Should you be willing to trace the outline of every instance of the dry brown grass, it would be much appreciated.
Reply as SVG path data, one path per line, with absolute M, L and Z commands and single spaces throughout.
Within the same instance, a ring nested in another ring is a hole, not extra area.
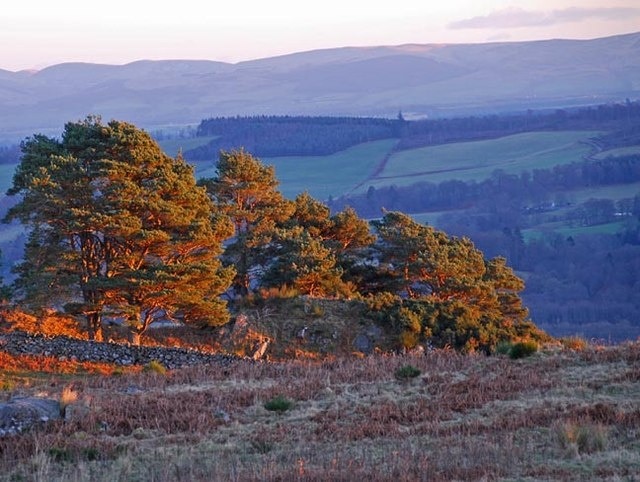
M 67 359 L 68 360 L 61 359 L 51 356 L 13 355 L 0 351 L 0 377 L 9 374 L 22 374 L 36 372 L 44 374 L 95 374 L 110 375 L 114 373 L 136 372 L 142 368 L 138 366 L 124 367 L 116 367 L 115 365 L 101 362 L 86 362 Z
M 0 438 L 0 480 L 249 480 L 408 480 L 637 480 L 640 476 L 640 343 L 612 347 L 544 352 L 520 361 L 501 357 L 465 356 L 449 351 L 435 351 L 419 357 L 374 355 L 362 358 L 342 357 L 320 361 L 300 360 L 278 363 L 239 362 L 225 368 L 193 367 L 161 374 L 146 372 L 105 375 L 49 375 L 13 389 L 19 393 L 44 392 L 54 395 L 70 385 L 86 413 L 69 421 L 52 423 L 16 437 Z M 266 410 L 263 404 L 279 395 L 295 402 L 292 408 L 280 414 Z M 396 369 L 409 363 L 422 371 L 416 379 L 400 381 L 393 376 Z
M 82 331 L 77 321 L 71 317 L 62 315 L 53 311 L 43 313 L 39 316 L 35 316 L 17 309 L 8 309 L 4 308 L 0 310 L 0 318 L 7 329 L 13 329 L 23 331 L 29 333 L 35 333 L 47 335 L 61 335 L 83 339 L 87 339 L 86 333 Z

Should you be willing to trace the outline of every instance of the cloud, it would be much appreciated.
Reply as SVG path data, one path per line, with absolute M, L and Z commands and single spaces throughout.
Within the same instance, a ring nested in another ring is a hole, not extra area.
M 612 20 L 610 21 L 627 20 L 631 17 L 640 17 L 640 8 L 626 7 L 592 8 L 571 7 L 565 9 L 549 11 L 534 11 L 517 8 L 510 8 L 494 11 L 485 16 L 478 16 L 453 22 L 447 26 L 452 29 L 516 28 L 538 26 L 549 26 L 558 24 L 578 22 L 589 19 Z

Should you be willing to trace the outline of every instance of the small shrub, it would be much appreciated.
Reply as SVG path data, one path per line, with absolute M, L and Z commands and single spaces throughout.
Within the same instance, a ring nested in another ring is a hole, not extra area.
M 408 350 L 415 348 L 418 344 L 419 338 L 419 334 L 414 331 L 408 330 L 404 330 L 399 336 L 399 342 L 401 347 Z
M 285 285 L 275 287 L 265 288 L 260 289 L 259 293 L 259 297 L 263 299 L 289 299 L 298 297 L 300 294 L 296 288 Z
M 152 360 L 144 366 L 144 371 L 151 372 L 161 375 L 165 375 L 167 371 L 166 367 L 159 362 L 155 360 Z
M 364 299 L 364 301 L 368 308 L 372 311 L 382 311 L 387 310 L 392 307 L 397 305 L 400 299 L 397 295 L 389 292 L 383 292 L 370 295 Z
M 82 455 L 85 460 L 89 461 L 93 461 L 100 460 L 101 458 L 101 454 L 98 448 L 94 447 L 87 447 L 89 448 L 84 448 L 82 451 Z
M 513 344 L 509 352 L 509 356 L 513 359 L 517 359 L 524 358 L 530 356 L 538 351 L 538 344 L 533 341 L 526 341 Z
M 509 355 L 513 346 L 512 342 L 506 341 L 501 341 L 496 345 L 495 350 L 495 354 L 502 355 Z
M 578 351 L 582 351 L 586 349 L 588 345 L 587 341 L 582 338 L 578 336 L 573 336 L 569 337 L 565 337 L 560 339 L 562 346 L 567 349 Z
M 51 459 L 56 462 L 76 462 L 80 460 L 93 461 L 99 460 L 101 456 L 99 449 L 95 447 L 89 447 L 78 449 L 53 447 L 48 450 L 48 454 Z
M 62 391 L 60 397 L 59 402 L 61 415 L 64 416 L 66 407 L 73 403 L 75 403 L 78 399 L 78 392 L 69 386 L 65 386 Z
M 0 391 L 3 391 L 10 392 L 16 389 L 16 382 L 13 380 L 7 379 L 4 379 L 0 380 Z
M 603 425 L 597 424 L 589 424 L 583 425 L 572 422 L 566 422 L 555 427 L 556 436 L 561 447 L 567 451 L 574 454 L 591 453 L 602 451 L 606 449 L 607 443 L 607 429 Z
M 395 372 L 395 377 L 400 380 L 406 380 L 417 377 L 421 374 L 421 370 L 411 365 L 405 365 L 398 368 Z
M 263 405 L 266 410 L 273 411 L 280 413 L 282 413 L 292 408 L 294 403 L 290 400 L 282 396 L 277 396 L 266 402 Z
M 317 303 L 312 303 L 309 312 L 313 317 L 320 318 L 324 316 L 325 314 L 325 310 L 322 305 L 321 305 Z
M 256 452 L 263 455 L 268 453 L 272 451 L 273 447 L 273 444 L 265 440 L 259 439 L 251 441 L 251 445 Z
M 48 454 L 50 458 L 56 462 L 69 462 L 73 460 L 73 456 L 69 450 L 65 448 L 52 447 L 48 450 Z

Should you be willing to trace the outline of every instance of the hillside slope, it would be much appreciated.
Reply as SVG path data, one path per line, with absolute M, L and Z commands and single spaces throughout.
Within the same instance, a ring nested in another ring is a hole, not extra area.
M 637 97 L 640 92 L 640 33 L 590 40 L 556 40 L 529 42 L 441 45 L 413 45 L 319 50 L 233 64 L 209 61 L 170 60 L 164 61 L 140 61 L 121 66 L 74 63 L 56 65 L 37 72 L 0 72 L 0 139 L 16 139 L 37 131 L 60 131 L 64 122 L 91 114 L 126 120 L 148 128 L 171 124 L 195 123 L 204 117 L 255 114 L 354 115 L 395 116 L 399 110 L 414 116 L 551 107 L 573 103 L 593 103 Z

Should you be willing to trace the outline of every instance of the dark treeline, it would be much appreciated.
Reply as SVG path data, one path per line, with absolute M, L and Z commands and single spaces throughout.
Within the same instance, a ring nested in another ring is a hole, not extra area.
M 550 232 L 525 241 L 521 229 L 505 227 L 501 229 L 482 229 L 478 223 L 467 225 L 461 217 L 451 216 L 439 223 L 439 227 L 452 234 L 469 236 L 487 256 L 507 256 L 511 265 L 526 280 L 526 287 L 522 295 L 526 305 L 530 310 L 533 320 L 554 335 L 578 332 L 590 337 L 610 339 L 614 341 L 637 338 L 640 334 L 640 325 L 637 315 L 640 311 L 640 215 L 636 214 L 634 218 L 627 220 L 624 228 L 616 234 L 584 234 L 566 235 Z
M 531 131 L 560 130 L 605 129 L 619 131 L 625 131 L 633 127 L 633 121 L 640 119 L 640 102 L 627 101 L 623 104 L 610 104 L 571 109 L 558 109 L 551 112 L 541 111 L 530 111 L 520 114 L 497 115 L 413 121 L 405 123 L 401 140 L 396 147 L 397 151 L 433 145 L 455 142 L 496 138 L 507 135 Z
M 612 334 L 601 328 L 604 323 L 639 325 L 637 316 L 640 311 L 640 240 L 638 224 L 630 224 L 629 228 L 616 235 L 585 235 L 571 236 L 551 235 L 523 244 L 516 269 L 527 272 L 526 290 L 523 296 L 535 321 L 545 326 L 572 325 L 602 325 L 597 331 L 592 331 L 592 336 L 617 339 L 638 337 L 638 329 L 634 334 L 617 331 Z
M 397 119 L 338 117 L 274 116 L 226 117 L 205 119 L 201 122 L 196 132 L 196 136 L 218 136 L 208 144 L 185 152 L 185 158 L 191 160 L 209 160 L 216 157 L 220 150 L 228 151 L 242 147 L 260 157 L 269 157 L 303 155 L 328 155 L 364 142 L 388 138 L 399 138 L 396 151 L 454 142 L 488 139 L 530 131 L 588 129 L 603 129 L 614 131 L 612 142 L 620 144 L 619 139 L 639 136 L 635 125 L 640 117 L 640 102 L 627 101 L 626 103 L 602 105 L 575 109 L 558 109 L 554 111 L 529 111 L 525 113 L 406 121 L 400 112 Z
M 302 155 L 328 155 L 364 142 L 399 137 L 401 124 L 398 120 L 366 118 L 338 117 L 301 117 L 279 116 L 258 116 L 254 117 L 215 118 L 202 121 L 197 130 L 197 136 L 219 136 L 208 144 L 185 152 L 185 158 L 198 160 L 215 158 L 221 150 L 228 151 L 243 148 L 262 157 Z
M 640 145 L 640 124 L 636 124 L 629 127 L 618 130 L 612 132 L 598 137 L 597 140 L 598 145 L 603 149 L 610 149 L 616 147 L 622 147 Z

